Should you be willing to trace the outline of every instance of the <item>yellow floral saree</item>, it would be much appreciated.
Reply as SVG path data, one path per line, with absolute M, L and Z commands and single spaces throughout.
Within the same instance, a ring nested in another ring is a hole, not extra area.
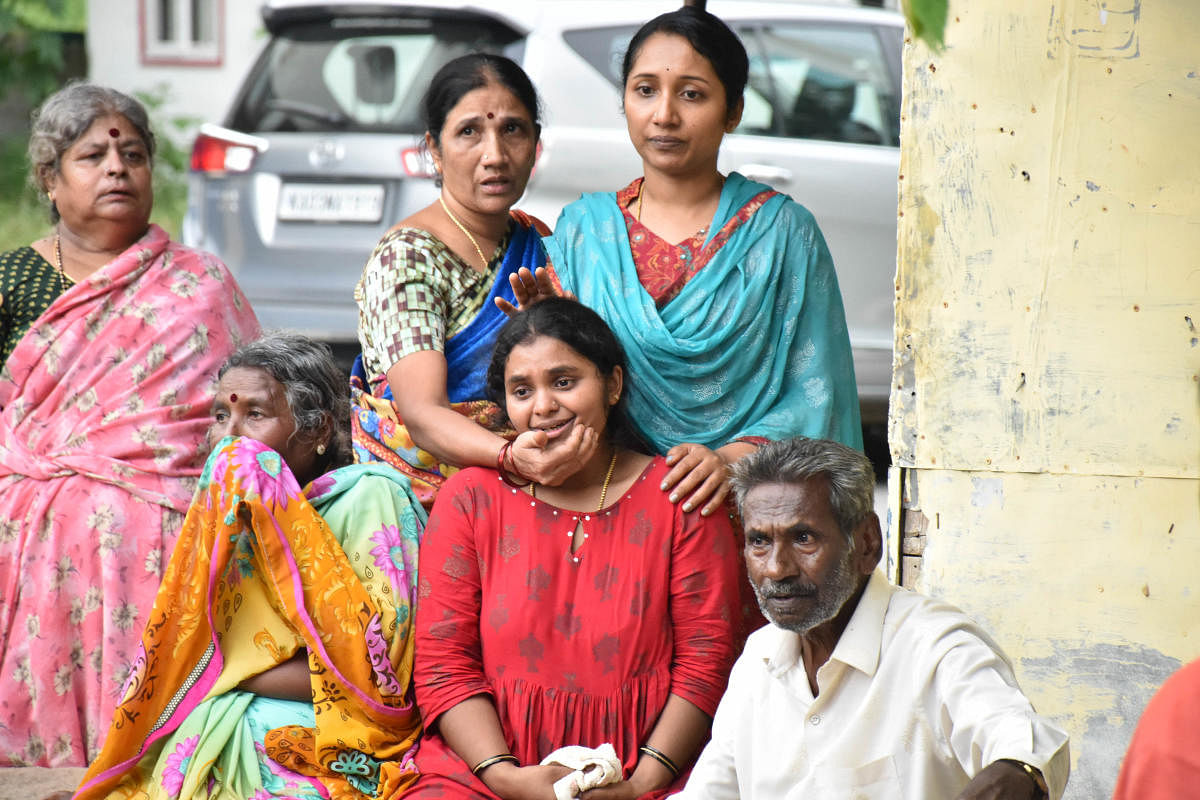
M 350 799 L 392 796 L 416 779 L 412 760 L 421 724 L 412 696 L 413 642 L 411 628 L 419 536 L 426 516 L 405 479 L 383 464 L 354 465 L 315 479 L 303 492 L 277 453 L 252 439 L 223 439 L 210 456 L 146 627 L 132 673 L 99 756 L 91 765 L 75 797 L 251 800 L 279 797 Z M 236 689 L 241 682 L 291 658 L 302 649 L 307 650 L 313 697 L 311 705 L 261 697 Z

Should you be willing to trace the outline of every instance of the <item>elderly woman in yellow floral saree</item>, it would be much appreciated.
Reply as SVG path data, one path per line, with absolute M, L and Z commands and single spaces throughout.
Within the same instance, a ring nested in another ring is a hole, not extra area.
M 87 773 L 75 797 L 217 798 L 243 800 L 270 798 L 354 798 L 392 795 L 416 779 L 411 757 L 420 727 L 410 685 L 413 655 L 411 620 L 418 538 L 426 517 L 405 477 L 379 464 L 350 465 L 349 412 L 343 380 L 326 349 L 300 336 L 274 334 L 240 349 L 221 369 L 210 438 L 220 440 L 209 459 L 146 628 L 132 674 L 100 754 Z

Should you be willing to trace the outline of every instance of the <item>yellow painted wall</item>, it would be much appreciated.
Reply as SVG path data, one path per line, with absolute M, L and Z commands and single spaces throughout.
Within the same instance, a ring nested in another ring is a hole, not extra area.
M 936 55 L 917 43 L 906 46 L 899 209 L 896 357 L 890 432 L 894 477 L 889 543 L 895 575 L 902 529 L 920 519 L 926 530 L 916 588 L 958 603 L 994 631 L 1016 663 L 1020 679 L 1041 710 L 1061 721 L 1071 734 L 1075 767 L 1068 798 L 1103 798 L 1110 794 L 1128 738 L 1149 695 L 1172 670 L 1200 654 L 1200 46 L 1200 3 L 1195 0 L 951 0 L 946 50 Z

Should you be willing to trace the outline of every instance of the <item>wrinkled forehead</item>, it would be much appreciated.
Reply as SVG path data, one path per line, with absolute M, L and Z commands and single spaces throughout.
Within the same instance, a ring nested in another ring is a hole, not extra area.
M 752 487 L 746 494 L 741 507 L 741 513 L 746 529 L 763 530 L 775 528 L 789 528 L 801 523 L 814 527 L 831 524 L 836 530 L 837 526 L 829 501 L 829 484 L 826 476 L 818 475 L 796 481 L 783 481 L 763 483 Z

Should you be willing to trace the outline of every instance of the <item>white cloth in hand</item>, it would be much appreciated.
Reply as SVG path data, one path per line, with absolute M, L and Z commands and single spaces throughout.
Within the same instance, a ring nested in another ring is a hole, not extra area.
M 596 748 L 590 748 L 582 746 L 568 746 L 557 749 L 543 759 L 541 765 L 557 764 L 576 770 L 553 783 L 556 800 L 577 800 L 584 791 L 618 782 L 622 776 L 622 766 L 611 743 L 605 743 Z

